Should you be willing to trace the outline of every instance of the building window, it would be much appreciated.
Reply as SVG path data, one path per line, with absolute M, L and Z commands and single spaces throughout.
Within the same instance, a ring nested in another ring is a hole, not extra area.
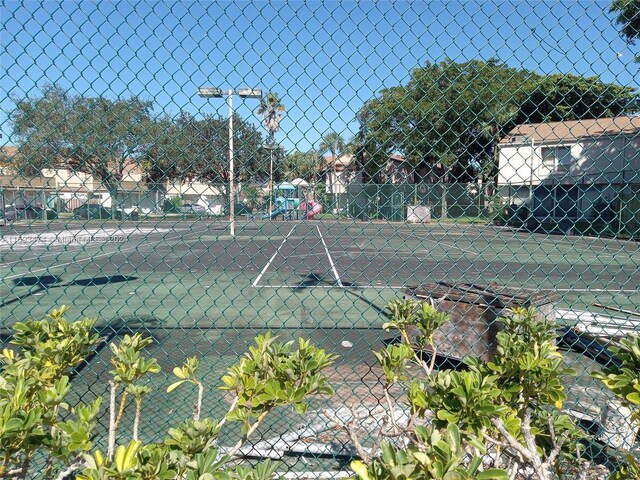
M 554 147 L 543 147 L 541 152 L 543 165 L 550 170 L 557 172 L 568 172 L 570 169 L 573 162 L 573 158 L 571 154 L 571 148 L 564 146 L 556 146 Z
M 568 186 L 560 185 L 553 187 L 543 185 L 536 188 L 534 193 L 535 201 L 535 216 L 540 217 L 549 217 L 560 220 L 568 218 L 574 220 L 578 218 L 578 205 L 580 198 L 580 191 L 578 186 Z

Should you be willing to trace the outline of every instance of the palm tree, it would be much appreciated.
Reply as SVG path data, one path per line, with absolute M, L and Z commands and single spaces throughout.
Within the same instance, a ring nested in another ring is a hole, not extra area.
M 343 154 L 346 149 L 346 143 L 342 137 L 337 132 L 331 131 L 322 136 L 320 144 L 319 151 L 322 154 L 330 151 L 332 157 L 333 163 Z
M 281 101 L 278 94 L 274 92 L 268 92 L 266 96 L 262 98 L 257 114 L 263 116 L 263 123 L 268 132 L 269 136 L 270 164 L 269 199 L 270 197 L 269 208 L 270 212 L 272 209 L 273 183 L 273 150 L 276 148 L 275 135 L 279 129 L 279 125 L 282 118 L 282 113 L 285 109 L 285 105 Z
M 335 187 L 334 185 L 336 176 L 335 169 L 335 165 L 338 159 L 345 153 L 346 147 L 346 143 L 342 137 L 336 131 L 331 131 L 322 136 L 319 148 L 319 152 L 321 155 L 327 152 L 331 153 L 331 162 L 328 168 L 330 187 L 330 193 L 332 197 L 332 202 L 336 203 L 336 194 L 334 191 Z
M 271 144 L 275 143 L 275 134 L 279 129 L 279 124 L 282 117 L 281 113 L 285 111 L 285 106 L 281 101 L 278 94 L 274 92 L 268 92 L 266 96 L 261 99 L 260 107 L 257 111 L 257 114 L 263 116 L 263 123 L 269 134 L 269 139 Z
M 307 152 L 294 151 L 286 155 L 283 166 L 285 171 L 285 175 L 288 180 L 292 180 L 295 178 L 302 178 L 312 183 L 316 181 L 321 164 L 321 158 L 317 151 L 312 150 Z

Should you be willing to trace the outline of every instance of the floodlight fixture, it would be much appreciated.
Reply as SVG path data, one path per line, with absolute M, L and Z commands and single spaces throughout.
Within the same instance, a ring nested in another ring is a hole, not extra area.
M 209 98 L 218 98 L 223 97 L 224 93 L 222 89 L 213 87 L 202 87 L 198 88 L 198 94 L 200 97 Z
M 237 95 L 243 98 L 262 98 L 262 90 L 260 89 L 245 88 L 241 88 L 236 91 Z
M 233 118 L 234 114 L 233 105 L 233 96 L 237 95 L 243 98 L 255 98 L 260 99 L 262 96 L 262 89 L 242 88 L 235 90 L 225 90 L 214 87 L 200 87 L 198 90 L 198 96 L 206 98 L 220 98 L 226 96 L 229 109 L 229 191 L 230 213 L 230 235 L 235 238 L 235 208 L 234 165 L 233 126 Z

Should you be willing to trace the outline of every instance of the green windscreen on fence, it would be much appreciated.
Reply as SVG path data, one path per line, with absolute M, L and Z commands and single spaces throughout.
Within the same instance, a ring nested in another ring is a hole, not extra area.
M 257 335 L 270 331 L 283 340 L 306 338 L 339 357 L 328 374 L 336 395 L 315 399 L 304 417 L 290 409 L 276 411 L 251 442 L 266 456 L 303 427 L 316 428 L 310 438 L 278 449 L 282 471 L 343 471 L 354 453 L 348 436 L 317 429 L 352 403 L 372 409 L 383 402 L 382 374 L 372 350 L 380 349 L 394 337 L 382 328 L 389 319 L 388 301 L 405 297 L 437 303 L 456 320 L 442 339 L 452 360 L 492 348 L 482 320 L 520 302 L 538 308 L 574 334 L 606 344 L 638 330 L 640 319 L 640 99 L 637 1 L 292 2 L 8 2 L 2 3 L 2 96 L 0 100 L 0 348 L 8 347 L 15 322 L 41 318 L 58 306 L 69 305 L 68 319 L 94 317 L 104 343 L 72 379 L 73 399 L 106 398 L 98 420 L 98 447 L 105 449 L 110 350 L 106 345 L 136 331 L 155 340 L 147 350 L 162 367 L 144 404 L 141 440 L 154 442 L 193 411 L 192 393 L 166 393 L 174 368 L 193 355 L 200 359 L 205 388 L 204 415 L 222 418 L 230 400 L 219 389 L 222 375 L 247 349 Z M 600 368 L 598 355 L 587 347 L 564 350 L 565 363 L 578 371 L 567 387 L 566 409 L 598 420 L 611 398 L 589 373 Z M 220 440 L 231 447 L 236 437 Z

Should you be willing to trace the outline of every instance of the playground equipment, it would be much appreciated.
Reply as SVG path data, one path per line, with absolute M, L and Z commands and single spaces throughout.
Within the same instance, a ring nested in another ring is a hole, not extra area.
M 309 183 L 302 179 L 298 178 L 289 183 L 285 182 L 277 185 L 274 191 L 274 207 L 272 211 L 267 213 L 262 216 L 263 219 L 274 219 L 281 215 L 285 219 L 312 219 L 322 211 L 322 206 L 317 202 L 309 198 Z
M 314 219 L 315 215 L 316 215 L 322 212 L 322 205 L 312 200 L 309 200 L 305 202 L 301 202 L 299 206 L 299 210 L 302 214 L 302 218 L 310 220 Z
M 281 215 L 286 219 L 293 219 L 294 213 L 300 202 L 299 198 L 297 196 L 297 188 L 293 184 L 285 182 L 285 183 L 278 184 L 274 190 L 274 209 L 270 212 L 267 213 L 261 218 L 266 219 L 273 219 Z
M 316 215 L 322 211 L 322 205 L 314 201 L 312 197 L 313 195 L 308 182 L 300 178 L 296 178 L 290 183 L 297 188 L 297 196 L 300 201 L 298 207 L 299 218 L 303 219 L 312 220 Z

